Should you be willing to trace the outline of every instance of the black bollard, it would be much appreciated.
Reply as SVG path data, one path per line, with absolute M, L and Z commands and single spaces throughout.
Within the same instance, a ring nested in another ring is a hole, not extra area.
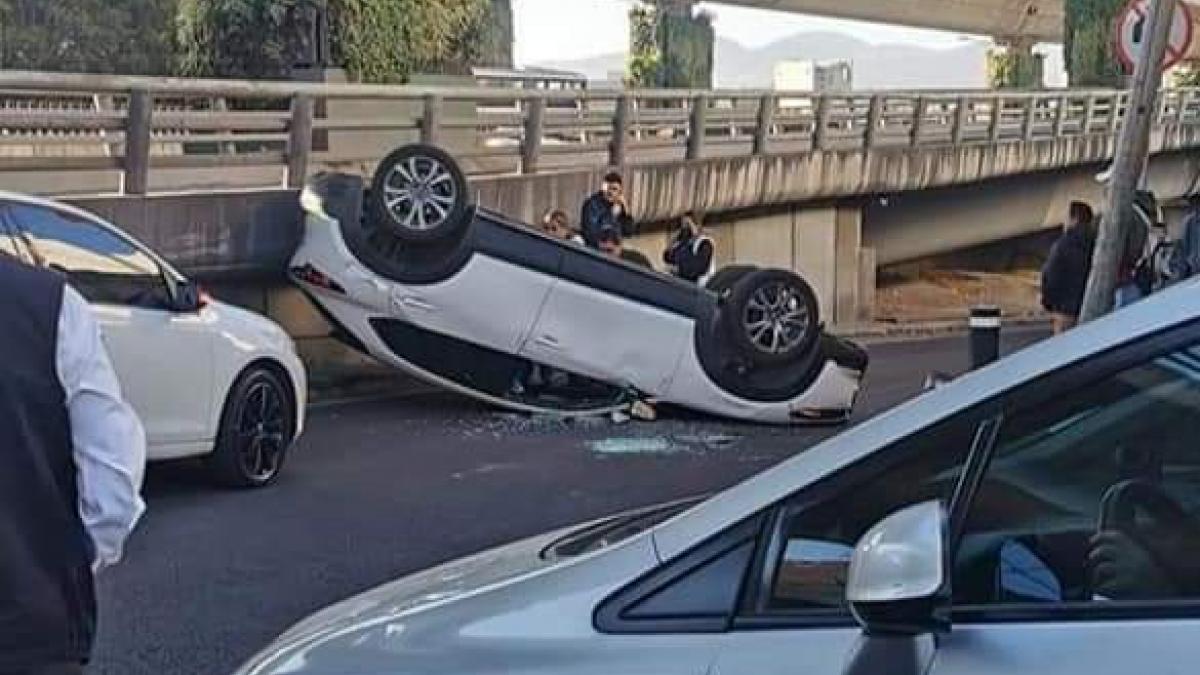
M 992 363 L 999 359 L 1000 351 L 1001 311 L 999 307 L 995 306 L 982 305 L 971 308 L 969 323 L 969 342 L 971 370 L 976 370 Z

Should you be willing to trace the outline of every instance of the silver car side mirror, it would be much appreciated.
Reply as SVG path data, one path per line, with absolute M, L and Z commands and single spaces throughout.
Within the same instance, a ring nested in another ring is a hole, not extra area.
M 947 518 L 941 502 L 931 501 L 906 508 L 889 516 L 873 527 L 859 540 L 850 563 L 846 595 L 853 614 L 868 635 L 893 635 L 908 636 L 945 631 L 948 627 L 949 585 L 946 572 Z

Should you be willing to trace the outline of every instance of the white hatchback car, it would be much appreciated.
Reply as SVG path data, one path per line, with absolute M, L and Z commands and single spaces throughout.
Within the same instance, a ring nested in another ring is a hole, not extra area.
M 1200 286 L 1191 282 L 1024 351 L 926 394 L 702 503 L 661 507 L 519 542 L 382 586 L 303 620 L 243 667 L 241 675 L 561 674 L 566 675 L 867 675 L 1112 674 L 1193 672 L 1200 649 L 1192 638 L 1200 627 Z
M 27 263 L 59 270 L 90 303 L 97 317 L 123 391 L 143 422 L 147 435 L 149 460 L 160 460 L 203 456 L 219 482 L 234 487 L 257 487 L 271 482 L 278 475 L 288 450 L 302 430 L 307 392 L 307 375 L 290 337 L 270 319 L 212 300 L 158 256 L 114 226 L 85 211 L 60 203 L 9 193 L 0 193 L 0 251 Z
M 849 418 L 867 363 L 866 352 L 821 330 L 814 291 L 792 272 L 739 267 L 722 270 L 705 289 L 592 251 L 470 205 L 467 182 L 454 160 L 438 148 L 416 145 L 398 149 L 381 162 L 368 192 L 359 177 L 338 174 L 317 176 L 304 192 L 305 237 L 292 262 L 292 275 L 352 346 L 412 375 L 499 406 L 530 412 L 592 414 L 622 407 L 635 396 L 646 396 L 713 414 L 777 424 L 842 422 Z

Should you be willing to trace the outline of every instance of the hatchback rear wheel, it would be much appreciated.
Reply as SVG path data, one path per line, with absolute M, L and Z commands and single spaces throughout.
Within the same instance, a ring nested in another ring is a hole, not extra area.
M 811 349 L 820 333 L 817 298 L 811 287 L 797 275 L 781 270 L 762 270 L 748 273 L 736 283 L 722 309 L 722 319 L 731 341 L 741 354 L 757 365 L 766 366 L 781 365 L 798 359 Z
M 448 240 L 461 231 L 469 219 L 468 196 L 469 188 L 464 174 L 454 159 L 444 151 L 428 145 L 414 144 L 397 149 L 382 160 L 376 169 L 369 198 L 370 215 L 381 225 L 385 226 L 400 240 L 411 243 L 428 243 Z

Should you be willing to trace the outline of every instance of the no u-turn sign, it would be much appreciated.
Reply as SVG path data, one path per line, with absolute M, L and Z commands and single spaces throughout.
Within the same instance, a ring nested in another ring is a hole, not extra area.
M 1140 50 L 1149 38 L 1149 20 L 1152 0 L 1131 0 L 1118 16 L 1116 28 L 1116 52 L 1122 63 L 1129 72 L 1133 72 Z M 1169 41 L 1164 61 L 1161 67 L 1165 70 L 1179 63 L 1189 51 L 1193 37 L 1193 21 L 1191 11 L 1186 3 L 1181 0 L 1176 0 Z

